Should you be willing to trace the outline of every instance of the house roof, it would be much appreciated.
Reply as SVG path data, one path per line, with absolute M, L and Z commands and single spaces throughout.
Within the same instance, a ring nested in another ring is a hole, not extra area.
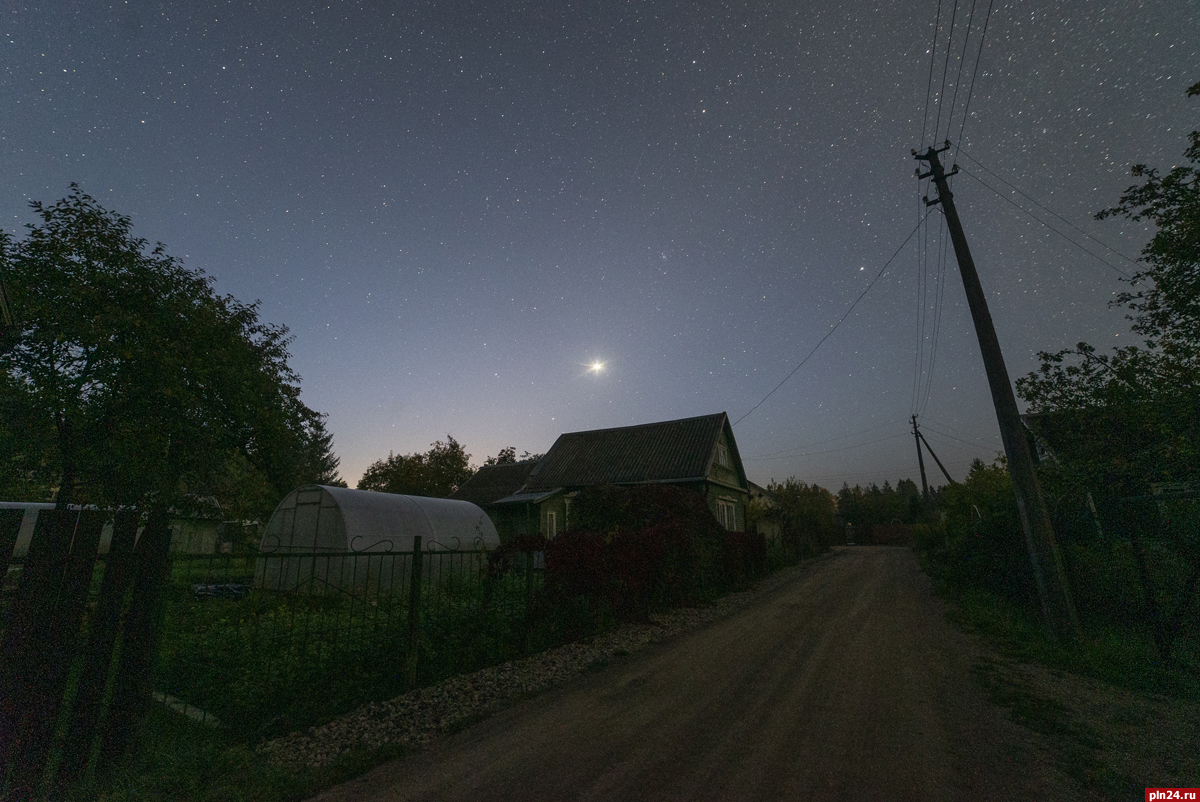
M 529 493 L 563 487 L 579 487 L 600 484 L 631 484 L 706 479 L 719 435 L 726 430 L 736 471 L 745 482 L 726 413 L 633 426 L 562 434 L 531 473 L 521 492 Z
M 519 490 L 529 477 L 530 472 L 537 463 L 536 459 L 513 463 L 482 466 L 472 477 L 448 497 L 452 499 L 468 501 L 481 506 L 492 503 L 508 496 Z
M 538 503 L 560 492 L 561 488 L 529 493 L 516 493 L 500 499 L 491 503 L 495 505 L 522 503 Z
M 750 480 L 747 485 L 751 499 L 762 500 L 769 504 L 773 504 L 774 500 L 772 494 L 764 487 Z

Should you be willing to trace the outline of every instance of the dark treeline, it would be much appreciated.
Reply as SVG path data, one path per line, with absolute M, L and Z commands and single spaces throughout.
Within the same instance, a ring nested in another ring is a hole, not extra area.
M 898 523 L 907 525 L 925 522 L 929 513 L 930 505 L 926 503 L 916 483 L 909 479 L 900 479 L 894 487 L 886 480 L 881 488 L 873 482 L 865 488 L 856 484 L 852 489 L 846 482 L 836 495 L 838 512 L 843 522 L 858 527 Z M 936 499 L 937 491 L 930 493 Z

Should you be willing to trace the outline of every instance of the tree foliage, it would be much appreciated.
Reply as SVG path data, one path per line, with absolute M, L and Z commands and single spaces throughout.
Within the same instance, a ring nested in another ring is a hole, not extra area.
M 835 520 L 837 505 L 834 495 L 824 488 L 814 484 L 807 484 L 792 477 L 781 483 L 772 481 L 767 488 L 772 504 L 764 508 L 754 509 L 751 514 L 766 519 L 774 519 L 779 523 L 781 536 L 784 540 L 810 552 L 819 552 L 825 550 L 834 542 L 837 531 Z
M 978 459 L 973 460 L 963 483 L 942 487 L 939 499 L 943 539 L 937 551 L 945 578 L 961 586 L 986 589 L 1031 610 L 1037 609 L 1037 595 L 1027 554 L 1010 476 L 1003 457 L 989 465 Z
M 1145 165 L 1134 165 L 1132 175 L 1145 180 L 1125 190 L 1118 205 L 1097 214 L 1098 219 L 1118 216 L 1155 225 L 1155 234 L 1142 251 L 1141 266 L 1113 303 L 1128 309 L 1133 332 L 1144 338 L 1143 343 L 1102 353 L 1082 341 L 1073 349 L 1040 353 L 1040 369 L 1018 380 L 1016 389 L 1034 413 L 1053 413 L 1071 431 L 1068 440 L 1076 446 L 1071 465 L 1089 484 L 1111 479 L 1130 486 L 1200 474 L 1200 213 L 1200 131 L 1192 131 L 1185 154 L 1186 162 L 1165 174 Z M 1105 435 L 1105 427 L 1087 424 L 1098 415 L 1105 416 L 1124 433 L 1119 439 Z M 1200 95 L 1200 83 L 1189 88 L 1188 95 Z
M 545 454 L 533 454 L 527 450 L 518 457 L 514 446 L 508 446 L 500 450 L 497 455 L 489 457 L 484 462 L 485 466 L 512 464 L 519 462 L 533 461 L 540 460 Z
M 432 497 L 447 497 L 472 476 L 473 472 L 469 464 L 470 455 L 465 452 L 465 447 L 448 434 L 445 441 L 435 441 L 428 452 L 399 455 L 392 453 L 368 466 L 357 486 L 360 490 Z
M 268 512 L 276 499 L 296 485 L 319 477 L 336 478 L 337 461 L 322 416 L 305 406 L 299 398 L 299 378 L 288 365 L 288 329 L 261 322 L 257 307 L 214 292 L 211 278 L 133 235 L 130 218 L 110 212 L 73 184 L 70 196 L 52 205 L 31 203 L 38 222 L 29 225 L 23 240 L 0 231 L 0 263 L 15 321 L 0 351 L 0 403 L 6 413 L 0 423 L 4 491 L 39 495 L 56 486 L 60 505 L 80 501 L 137 504 L 151 498 L 175 504 L 190 496 L 213 494 L 224 486 L 232 499 L 253 498 L 257 490 L 222 483 L 232 468 L 259 486 L 262 504 L 243 504 L 246 514 Z
M 864 488 L 858 485 L 852 488 L 845 482 L 837 495 L 838 511 L 844 521 L 857 527 L 889 524 L 893 523 L 914 524 L 922 522 L 927 514 L 920 491 L 911 479 L 902 479 L 893 488 L 887 480 L 881 488 L 873 483 Z

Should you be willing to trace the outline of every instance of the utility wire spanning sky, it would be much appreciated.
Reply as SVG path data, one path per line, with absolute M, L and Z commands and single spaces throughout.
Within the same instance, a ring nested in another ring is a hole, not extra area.
M 1200 76 L 1200 5 L 1194 0 L 1134 2 L 994 2 L 972 92 L 968 89 L 987 8 L 984 0 L 907 3 L 459 2 L 407 3 L 62 2 L 40 5 L 4 3 L 0 97 L 0 213 L 12 232 L 32 220 L 27 202 L 66 196 L 71 181 L 135 222 L 135 232 L 216 277 L 218 291 L 261 302 L 264 319 L 291 328 L 293 359 L 307 404 L 328 414 L 344 476 L 353 484 L 368 464 L 392 451 L 408 454 L 452 433 L 481 462 L 504 446 L 544 452 L 560 433 L 729 411 L 735 432 L 749 475 L 759 482 L 792 476 L 827 486 L 918 476 L 908 416 L 920 412 L 924 433 L 956 479 L 974 456 L 990 459 L 1001 446 L 976 340 L 937 209 L 822 347 L 764 402 L 850 307 L 925 214 L 910 152 L 949 136 L 962 168 L 953 187 L 1013 378 L 1036 368 L 1036 353 L 1086 340 L 1103 348 L 1125 343 L 1129 324 L 1109 302 L 1147 236 L 1141 227 L 1091 216 L 1117 200 L 1134 162 L 1171 167 L 1200 123 L 1200 103 L 1183 94 Z M 1033 220 L 1019 205 L 1064 233 L 1074 244 Z

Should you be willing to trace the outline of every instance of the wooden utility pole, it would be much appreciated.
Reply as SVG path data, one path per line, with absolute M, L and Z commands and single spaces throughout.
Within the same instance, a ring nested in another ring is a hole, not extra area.
M 923 153 L 913 152 L 914 158 L 929 164 L 929 173 L 917 172 L 918 178 L 932 177 L 939 195 L 935 200 L 926 199 L 926 205 L 941 204 L 953 244 L 980 347 L 1006 453 L 1020 518 L 1030 556 L 1044 620 L 1051 633 L 1062 643 L 1071 644 L 1077 641 L 1080 633 L 1078 621 L 1050 520 L 1036 475 L 1028 443 L 1022 430 L 1014 395 L 982 287 L 947 182 L 938 154 L 951 146 L 948 140 L 940 150 L 931 146 Z M 957 173 L 956 166 L 949 175 Z
M 929 498 L 929 490 L 921 448 L 921 444 L 918 432 L 915 413 L 911 418 L 913 432 L 917 450 L 924 499 L 928 502 Z
M 956 484 L 930 445 L 922 432 L 917 427 L 917 435 L 945 477 L 948 483 L 952 485 Z

